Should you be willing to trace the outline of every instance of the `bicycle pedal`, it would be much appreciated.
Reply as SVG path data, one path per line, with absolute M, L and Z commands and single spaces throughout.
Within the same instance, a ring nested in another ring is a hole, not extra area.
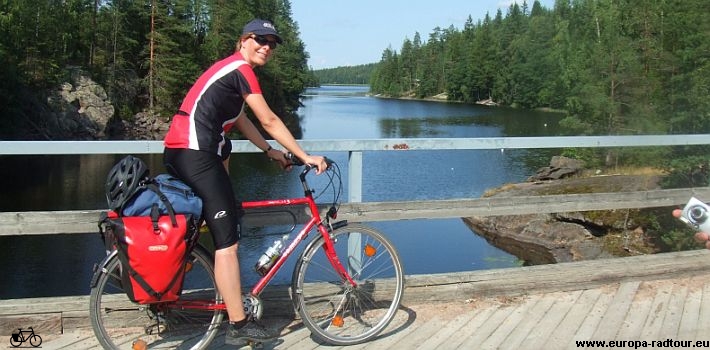
M 160 334 L 166 331 L 168 326 L 163 323 L 158 323 L 160 324 L 156 324 L 145 326 L 144 328 L 146 336 L 147 335 L 155 335 Z
M 250 341 L 246 341 L 236 347 L 238 349 L 243 350 L 250 349 L 254 349 L 255 347 L 255 343 Z
M 256 342 L 248 341 L 246 347 L 248 347 L 250 349 L 263 349 L 264 347 L 264 343 L 262 342 Z
M 272 349 L 277 345 L 283 342 L 278 339 L 271 339 L 273 340 L 263 341 L 259 341 L 247 340 L 245 345 L 244 345 L 239 349 Z

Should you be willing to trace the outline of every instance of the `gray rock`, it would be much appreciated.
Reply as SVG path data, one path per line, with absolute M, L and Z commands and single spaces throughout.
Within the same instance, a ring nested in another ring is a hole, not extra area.
M 515 256 L 529 264 L 542 264 L 614 257 L 620 251 L 610 252 L 604 243 L 604 236 L 610 232 L 633 232 L 637 236 L 644 236 L 644 229 L 633 219 L 628 210 L 610 210 L 601 212 L 568 212 L 549 214 L 495 216 L 491 217 L 469 217 L 463 218 L 464 223 L 478 235 L 485 238 L 490 244 Z M 578 177 L 540 182 L 528 182 L 504 186 L 500 191 L 491 191 L 495 197 L 535 196 L 553 193 L 579 193 L 573 191 L 580 190 L 585 193 L 594 192 L 610 192 L 637 191 L 657 189 L 661 176 L 655 175 L 615 175 L 607 176 Z M 581 166 L 581 164 L 566 163 L 561 159 L 554 159 L 550 163 L 556 166 L 571 167 Z
M 540 168 L 535 175 L 531 176 L 527 181 L 531 182 L 553 180 L 557 180 L 577 174 L 584 169 L 585 165 L 583 161 L 561 156 L 553 156 L 548 167 Z
M 566 262 L 611 257 L 609 253 L 605 252 L 600 242 L 593 240 L 594 236 L 587 228 L 580 224 L 555 220 L 554 215 L 544 214 L 536 214 L 534 215 L 524 215 L 497 217 L 469 217 L 463 218 L 464 223 L 476 233 L 487 240 L 490 244 L 511 254 L 532 265 Z
M 115 111 L 104 89 L 78 69 L 72 72 L 72 82 L 66 82 L 48 96 L 47 100 L 50 110 L 49 122 L 55 139 L 70 139 L 79 140 L 102 139 L 106 136 L 106 128 Z

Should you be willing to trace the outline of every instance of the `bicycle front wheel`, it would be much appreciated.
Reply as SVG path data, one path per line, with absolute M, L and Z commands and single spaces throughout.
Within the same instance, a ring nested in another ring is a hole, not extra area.
M 304 323 L 314 335 L 326 342 L 335 345 L 350 345 L 364 342 L 378 335 L 393 319 L 400 304 L 404 287 L 404 276 L 400 259 L 394 247 L 383 234 L 371 228 L 354 223 L 337 229 L 330 233 L 337 257 L 357 285 L 353 285 L 338 274 L 326 255 L 324 238 L 320 236 L 305 249 L 295 268 L 292 288 L 294 305 Z
M 38 335 L 32 334 L 29 339 L 30 344 L 34 347 L 38 347 L 41 345 L 42 341 L 41 337 Z
M 186 267 L 182 293 L 178 301 L 145 305 L 141 305 L 130 301 L 121 285 L 122 266 L 117 256 L 114 252 L 97 272 L 92 282 L 90 298 L 90 316 L 92 327 L 97 338 L 105 349 L 132 349 L 132 344 L 139 339 L 145 341 L 149 348 L 158 347 L 193 349 L 205 349 L 216 335 L 224 314 L 218 310 L 210 310 L 207 306 L 222 303 L 221 297 L 216 288 L 212 258 L 205 250 L 198 246 L 191 252 Z

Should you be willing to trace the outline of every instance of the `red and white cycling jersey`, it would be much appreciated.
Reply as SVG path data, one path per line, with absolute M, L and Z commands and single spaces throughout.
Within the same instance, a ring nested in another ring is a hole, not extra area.
M 252 67 L 244 60 L 240 53 L 236 53 L 217 62 L 201 75 L 193 85 L 184 99 L 178 112 L 174 116 L 164 142 L 165 148 L 186 148 L 214 152 L 221 156 L 231 150 L 231 145 L 225 135 L 232 127 L 236 120 L 243 113 L 245 104 L 244 95 L 263 93 Z

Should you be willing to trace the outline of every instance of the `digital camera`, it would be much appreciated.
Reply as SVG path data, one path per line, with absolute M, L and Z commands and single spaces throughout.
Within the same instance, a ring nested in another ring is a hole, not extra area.
M 710 207 L 706 204 L 694 197 L 691 197 L 682 211 L 680 219 L 687 224 L 696 229 L 703 232 L 710 233 L 710 220 L 708 219 L 710 215 Z

